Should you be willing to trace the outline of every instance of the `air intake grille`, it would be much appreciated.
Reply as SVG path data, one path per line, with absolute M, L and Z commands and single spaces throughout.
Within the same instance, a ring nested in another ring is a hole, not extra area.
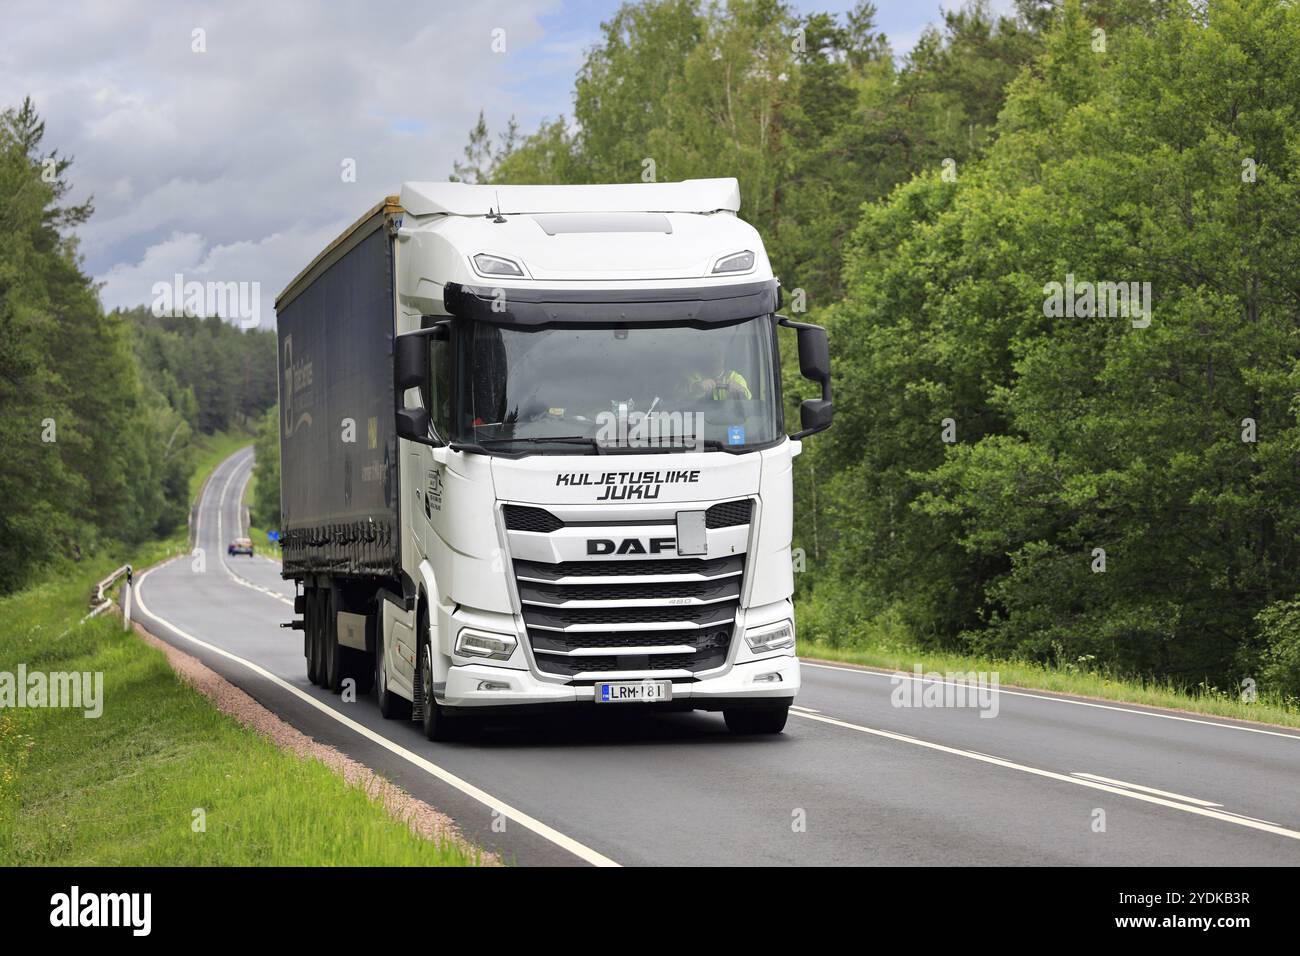
M 602 674 L 618 672 L 695 674 L 722 668 L 728 659 L 742 588 L 747 556 L 743 553 L 713 559 L 678 558 L 586 560 L 555 563 L 513 560 L 522 612 L 534 661 L 540 671 L 580 683 L 597 681 Z M 752 503 L 746 500 L 716 506 L 708 512 L 710 527 L 747 523 Z M 541 514 L 558 522 L 545 511 L 517 506 L 507 509 Z M 530 517 L 527 530 L 541 530 L 541 523 Z
M 723 628 L 698 635 L 688 643 L 696 649 L 691 653 L 628 654 L 619 651 L 668 644 L 662 632 L 570 635 L 561 637 L 544 632 L 529 633 L 540 669 L 547 673 L 570 677 L 582 673 L 598 675 L 602 672 L 634 670 L 685 671 L 696 673 L 721 667 L 726 661 L 731 639 L 731 628 Z M 594 656 L 567 656 L 563 654 L 545 653 L 547 649 L 565 651 L 576 647 L 610 648 L 611 654 Z M 579 682 L 595 681 L 600 677 L 588 677 Z
M 507 530 L 543 533 L 549 533 L 564 527 L 565 523 L 544 509 L 515 505 L 505 505 L 503 509 Z
M 694 626 L 730 622 L 735 617 L 735 601 L 712 604 L 669 606 L 627 606 L 614 601 L 609 606 L 572 608 L 559 607 L 545 608 L 525 604 L 523 608 L 524 622 L 530 627 L 558 630 L 577 625 L 688 624 Z
M 701 602 L 714 602 L 736 597 L 739 593 L 739 577 L 735 577 L 701 585 L 698 581 L 671 582 L 656 584 L 636 584 L 550 585 L 519 582 L 520 599 L 526 603 L 547 606 L 561 605 L 567 602 L 651 599 L 671 600 L 677 598 L 689 598 Z
M 744 562 L 743 554 L 732 557 L 708 560 L 690 559 L 663 559 L 608 561 L 578 561 L 550 564 L 538 562 L 518 561 L 514 563 L 516 574 L 523 580 L 557 581 L 561 578 L 663 576 L 695 576 L 709 578 L 737 575 L 743 571 Z
M 726 502 L 711 506 L 706 512 L 706 528 L 715 529 L 749 524 L 751 520 L 752 504 L 752 499 L 743 499 L 735 501 Z

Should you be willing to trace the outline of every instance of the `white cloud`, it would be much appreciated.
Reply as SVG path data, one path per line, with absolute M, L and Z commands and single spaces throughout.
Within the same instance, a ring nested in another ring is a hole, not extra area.
M 149 303 L 152 285 L 182 271 L 188 278 L 261 282 L 267 317 L 270 299 L 341 229 L 406 179 L 443 179 L 450 171 L 482 106 L 490 117 L 504 117 L 521 106 L 510 89 L 522 79 L 513 72 L 544 39 L 538 19 L 556 6 L 555 0 L 482 0 L 473 4 L 370 3 L 363 5 L 240 0 L 206 8 L 136 2 L 19 2 L 6 4 L 6 42 L 0 50 L 0 89 L 31 94 L 47 124 L 46 146 L 76 158 L 70 174 L 79 197 L 93 192 L 97 213 L 79 232 L 87 270 L 103 282 L 101 297 L 107 308 Z M 567 88 L 519 120 L 530 129 L 540 114 L 568 110 Z M 492 29 L 507 30 L 507 54 L 490 51 Z M 191 52 L 191 30 L 205 29 L 207 53 Z M 342 159 L 356 160 L 357 183 L 341 182 Z

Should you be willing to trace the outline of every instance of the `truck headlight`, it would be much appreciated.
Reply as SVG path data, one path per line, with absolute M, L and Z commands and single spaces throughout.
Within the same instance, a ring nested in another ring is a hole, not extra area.
M 745 640 L 753 652 L 763 652 L 793 648 L 795 644 L 795 634 L 793 625 L 791 621 L 787 620 L 774 624 L 748 629 L 745 634 Z
M 524 273 L 520 265 L 514 261 L 506 258 L 487 254 L 478 254 L 473 257 L 474 266 L 480 274 L 493 277 L 507 276 L 524 277 Z
M 467 657 L 476 657 L 495 660 L 507 660 L 512 656 L 517 645 L 517 638 L 511 635 L 481 631 L 464 627 L 458 634 L 454 648 L 456 654 Z
M 723 257 L 716 262 L 712 270 L 712 274 L 741 273 L 746 272 L 752 269 L 755 263 L 755 254 L 751 251 L 743 251 Z

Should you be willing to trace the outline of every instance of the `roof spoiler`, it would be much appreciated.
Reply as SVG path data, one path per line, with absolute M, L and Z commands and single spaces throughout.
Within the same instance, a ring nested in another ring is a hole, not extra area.
M 544 325 L 577 326 L 615 323 L 646 326 L 670 324 L 703 327 L 726 325 L 776 312 L 780 292 L 776 279 L 739 284 L 661 289 L 579 290 L 484 287 L 451 282 L 444 287 L 444 307 L 450 315 L 502 326 L 535 327 Z

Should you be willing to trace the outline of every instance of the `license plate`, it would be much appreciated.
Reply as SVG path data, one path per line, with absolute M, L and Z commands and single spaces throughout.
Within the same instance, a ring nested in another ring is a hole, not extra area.
M 634 682 L 619 682 L 599 683 L 595 685 L 595 701 L 599 703 L 642 702 L 653 702 L 668 701 L 672 699 L 672 686 L 670 681 L 638 681 Z

